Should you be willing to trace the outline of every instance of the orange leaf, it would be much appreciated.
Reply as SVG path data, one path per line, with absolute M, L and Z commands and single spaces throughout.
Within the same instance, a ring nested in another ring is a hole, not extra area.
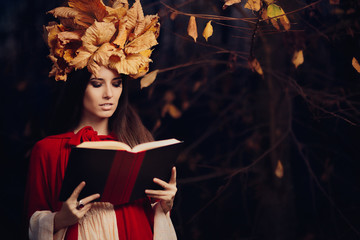
M 352 61 L 352 65 L 360 74 L 360 67 L 359 63 L 355 57 L 353 57 Z
M 213 35 L 213 28 L 211 24 L 211 19 L 207 24 L 204 30 L 202 36 L 203 34 L 203 36 L 206 40 L 207 42 L 208 40 L 208 38 Z
M 194 39 L 195 43 L 198 36 L 197 29 L 196 20 L 194 16 L 191 16 L 189 21 L 187 31 L 189 36 L 190 36 Z
M 259 75 L 263 75 L 263 71 L 260 64 L 256 58 L 251 59 L 253 60 L 249 60 L 249 63 L 253 71 L 255 70 Z
M 283 166 L 280 160 L 278 160 L 276 169 L 275 170 L 275 174 L 278 178 L 282 178 L 284 174 L 284 171 Z
M 168 107 L 168 111 L 169 115 L 175 119 L 180 118 L 182 114 L 182 113 L 175 105 L 171 104 L 169 104 Z

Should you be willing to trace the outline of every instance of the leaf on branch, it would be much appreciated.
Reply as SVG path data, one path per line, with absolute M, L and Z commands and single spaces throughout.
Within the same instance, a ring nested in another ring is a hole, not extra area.
M 278 178 L 282 178 L 284 174 L 284 171 L 283 166 L 280 160 L 278 160 L 276 169 L 275 170 L 275 174 Z
M 190 36 L 194 39 L 195 43 L 198 36 L 197 29 L 196 20 L 194 16 L 191 16 L 189 21 L 187 31 L 189 36 Z
M 228 6 L 230 6 L 234 4 L 240 3 L 242 1 L 240 0 L 225 0 L 225 2 L 222 8 L 223 8 L 224 11 Z
M 157 70 L 159 69 L 155 70 L 147 74 L 142 78 L 140 82 L 141 88 L 142 90 L 142 88 L 150 86 L 155 80 L 157 76 L 157 74 L 159 70 Z
M 259 0 L 248 0 L 244 7 L 253 11 L 259 11 L 261 6 L 261 1 Z
M 254 59 L 249 59 L 249 64 L 252 70 L 252 71 L 256 71 L 259 75 L 263 75 L 263 71 L 260 65 L 260 64 L 256 58 L 252 58 Z
M 354 57 L 353 57 L 352 61 L 352 65 L 360 74 L 360 65 L 356 58 Z
M 330 5 L 339 5 L 340 1 L 341 0 L 329 0 Z
M 293 56 L 292 58 L 292 62 L 295 66 L 295 68 L 296 68 L 304 62 L 303 51 L 301 50 L 297 51 L 295 51 Z
M 286 31 L 290 29 L 290 22 L 285 14 L 285 13 L 281 7 L 275 4 L 270 4 L 267 9 L 267 16 L 272 19 L 270 19 L 271 22 L 276 29 L 280 30 L 280 27 L 277 21 L 278 19 Z
M 208 40 L 208 38 L 213 35 L 213 28 L 211 24 L 211 19 L 206 25 L 202 34 L 203 36 L 206 40 L 207 42 Z
M 174 19 L 176 18 L 178 14 L 176 12 L 172 12 L 170 16 L 171 21 L 172 20 L 176 20 Z
M 175 105 L 171 104 L 169 104 L 168 107 L 168 112 L 169 114 L 172 118 L 177 119 L 181 117 L 182 113 Z

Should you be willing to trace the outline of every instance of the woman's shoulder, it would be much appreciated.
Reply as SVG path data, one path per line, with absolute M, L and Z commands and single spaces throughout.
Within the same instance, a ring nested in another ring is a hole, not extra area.
M 74 135 L 74 133 L 72 132 L 66 132 L 68 133 L 64 133 L 55 135 L 48 136 L 37 142 L 36 143 L 34 147 L 35 148 L 44 150 L 45 149 L 49 149 L 58 148 L 59 144 L 61 144 L 65 141 L 69 141 Z

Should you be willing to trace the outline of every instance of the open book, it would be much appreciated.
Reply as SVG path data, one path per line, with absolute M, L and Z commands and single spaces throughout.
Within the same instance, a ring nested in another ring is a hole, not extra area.
M 73 148 L 70 154 L 67 167 L 61 189 L 59 200 L 64 201 L 68 198 L 76 187 L 81 181 L 85 181 L 86 185 L 80 194 L 78 199 L 81 199 L 92 194 L 99 193 L 101 196 L 99 201 L 110 202 L 115 205 L 127 203 L 146 196 L 145 189 L 161 189 L 161 187 L 153 182 L 154 177 L 159 178 L 165 181 L 169 181 L 171 174 L 171 170 L 181 149 L 181 141 L 174 139 L 163 140 L 145 143 L 136 146 L 132 149 L 125 143 L 113 141 L 102 141 L 84 142 Z

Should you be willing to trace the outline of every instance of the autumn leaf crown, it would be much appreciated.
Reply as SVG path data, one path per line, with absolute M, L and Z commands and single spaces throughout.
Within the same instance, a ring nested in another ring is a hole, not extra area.
M 53 63 L 49 76 L 55 76 L 56 80 L 67 81 L 67 74 L 74 70 L 81 69 L 87 67 L 89 71 L 96 76 L 101 66 L 104 66 L 114 70 L 120 74 L 124 74 L 129 75 L 133 78 L 138 78 L 146 74 L 149 69 L 150 56 L 152 52 L 152 47 L 158 44 L 157 39 L 159 34 L 160 26 L 157 15 L 148 15 L 144 16 L 140 0 L 135 0 L 134 4 L 129 8 L 128 0 L 116 0 L 110 1 L 109 6 L 105 6 L 102 0 L 68 0 L 68 7 L 59 7 L 49 11 L 54 17 L 59 19 L 60 23 L 55 22 L 51 22 L 44 28 L 45 32 L 46 41 L 50 48 L 50 52 L 49 56 Z

